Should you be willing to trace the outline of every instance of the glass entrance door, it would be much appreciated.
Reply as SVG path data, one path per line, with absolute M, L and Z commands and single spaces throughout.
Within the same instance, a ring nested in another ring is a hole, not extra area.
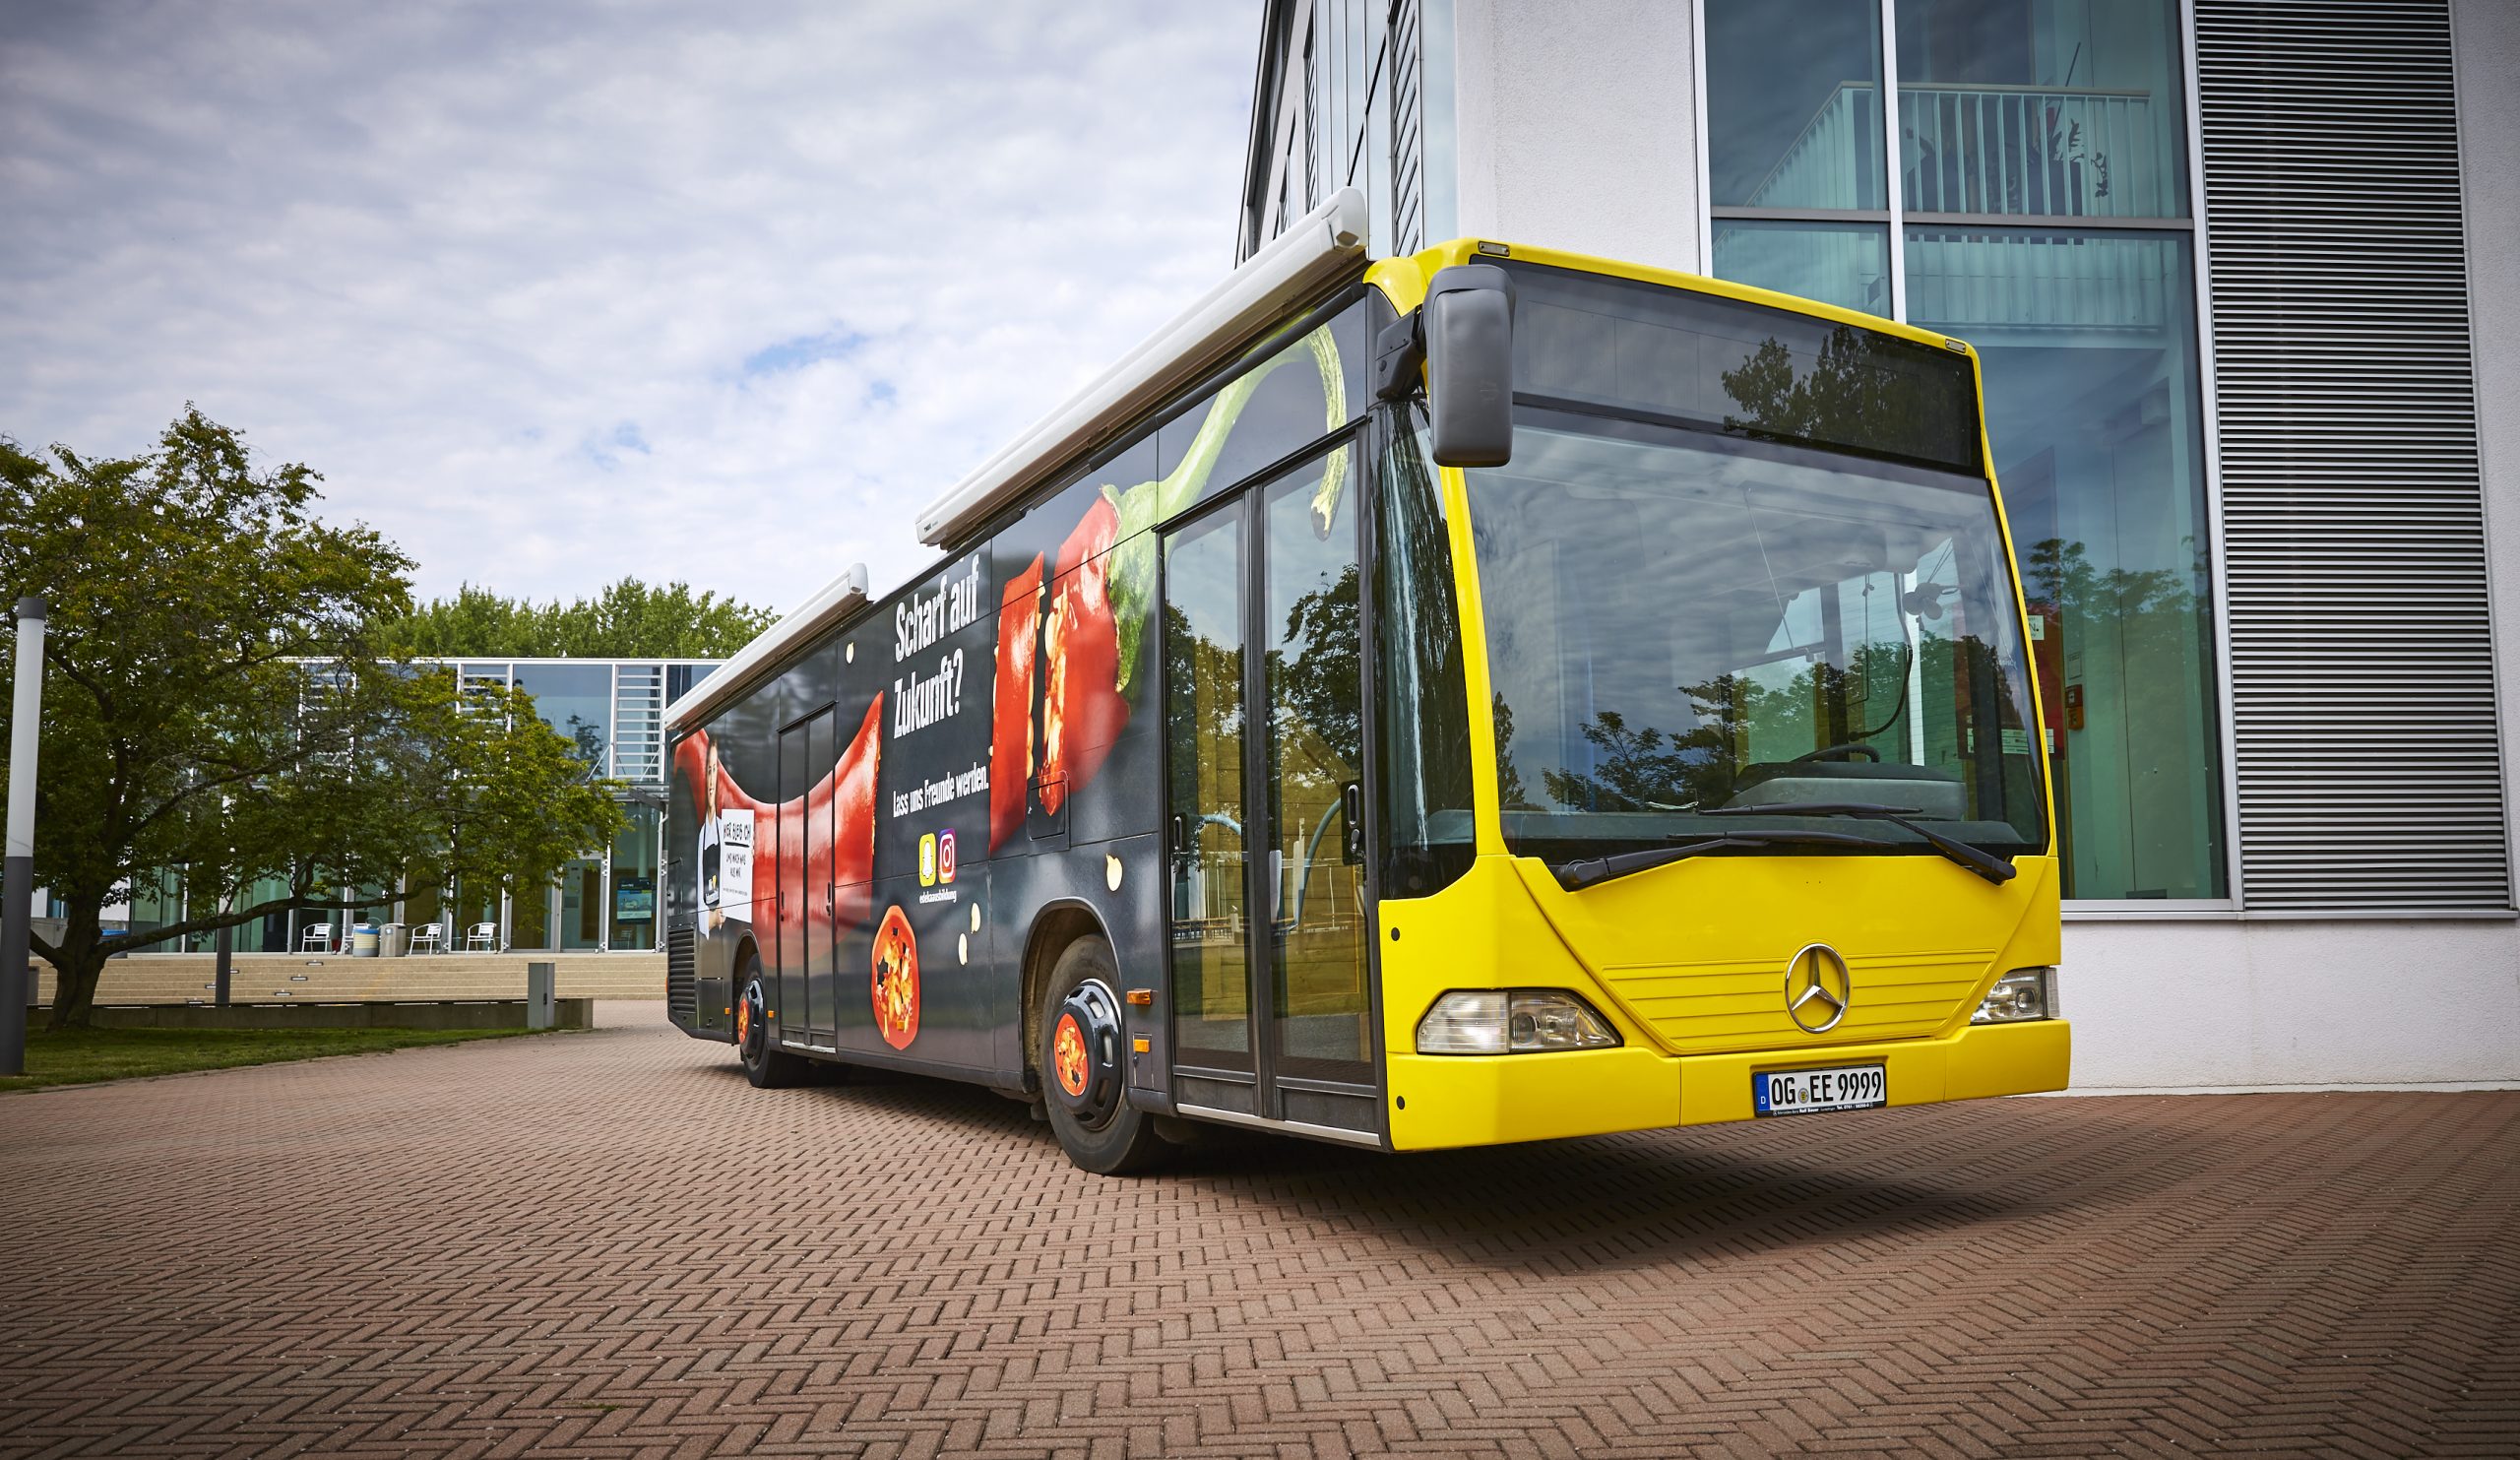
M 1352 449 L 1339 450 L 1259 484 L 1164 540 L 1164 649 L 1175 1098 L 1185 1105 L 1358 1130 L 1379 1128 L 1373 1073 L 1369 916 L 1363 814 L 1359 558 Z

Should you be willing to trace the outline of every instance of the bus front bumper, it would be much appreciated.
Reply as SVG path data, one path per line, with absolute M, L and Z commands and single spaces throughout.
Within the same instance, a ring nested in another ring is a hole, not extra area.
M 1753 1076 L 1767 1071 L 1882 1064 L 1890 1108 L 1994 1096 L 2057 1091 L 2066 1087 L 2070 1063 L 2070 1025 L 2062 1019 L 1970 1026 L 1949 1037 L 1794 1049 L 1670 1056 L 1635 1047 L 1577 1052 L 1475 1056 L 1390 1055 L 1387 1060 L 1390 1127 L 1394 1150 L 1418 1150 L 1505 1143 L 1753 1118 Z

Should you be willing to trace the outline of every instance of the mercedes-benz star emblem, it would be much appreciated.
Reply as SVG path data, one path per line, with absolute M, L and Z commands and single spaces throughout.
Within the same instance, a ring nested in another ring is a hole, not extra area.
M 1830 1031 L 1844 1019 L 1852 1002 L 1851 975 L 1843 958 L 1827 944 L 1814 943 L 1799 950 L 1789 963 L 1785 984 L 1785 994 L 1789 1015 L 1806 1033 L 1816 1034 Z

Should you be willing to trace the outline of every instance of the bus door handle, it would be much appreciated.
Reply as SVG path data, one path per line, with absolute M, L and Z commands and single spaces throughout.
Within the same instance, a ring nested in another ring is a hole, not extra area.
M 1183 814 L 1176 814 L 1170 817 L 1170 833 L 1171 849 L 1174 854 L 1186 855 L 1192 851 L 1189 817 Z
M 1343 814 L 1346 822 L 1345 841 L 1345 861 L 1350 864 L 1361 864 L 1364 856 L 1363 811 L 1363 800 L 1360 781 L 1351 781 L 1344 786 L 1341 791 Z

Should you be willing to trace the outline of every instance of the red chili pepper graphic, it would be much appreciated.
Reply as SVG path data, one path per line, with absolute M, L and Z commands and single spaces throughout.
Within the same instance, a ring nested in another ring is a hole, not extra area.
M 753 923 L 766 932 L 775 921 L 784 937 L 800 934 L 806 910 L 820 907 L 819 888 L 838 885 L 835 926 L 853 926 L 865 921 L 870 909 L 877 779 L 882 721 L 880 692 L 834 769 L 803 795 L 773 804 L 748 794 L 721 763 L 716 766 L 716 797 L 720 808 L 754 812 L 758 837 L 753 852 Z M 695 798 L 706 804 L 711 767 L 709 732 L 703 730 L 684 739 L 675 749 L 676 763 L 694 789 Z M 806 887 L 814 890 L 799 905 L 782 906 L 777 898 L 791 857 L 803 857 Z
M 1109 497 L 1098 500 L 1060 548 L 1057 577 L 1044 629 L 1044 699 L 1041 765 L 1043 810 L 1057 813 L 1067 792 L 1091 782 L 1126 725 L 1130 707 L 1117 688 L 1118 633 L 1107 589 L 1108 554 L 1117 532 L 1119 513 Z
M 1008 583 L 1003 591 L 997 640 L 991 728 L 989 850 L 993 853 L 1025 823 L 1025 799 L 1032 770 L 1032 716 L 1037 631 L 1040 609 L 1042 563 L 1038 555 L 1028 568 Z

